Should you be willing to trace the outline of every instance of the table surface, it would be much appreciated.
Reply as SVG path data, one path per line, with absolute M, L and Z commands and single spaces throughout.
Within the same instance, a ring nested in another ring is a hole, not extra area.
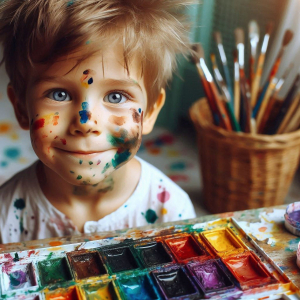
M 86 242 L 111 237 L 124 235 L 136 238 L 143 237 L 143 232 L 148 230 L 180 225 L 192 224 L 208 222 L 217 219 L 231 217 L 238 221 L 239 226 L 249 235 L 250 235 L 259 246 L 284 272 L 295 285 L 300 289 L 300 270 L 296 264 L 296 252 L 300 238 L 291 234 L 285 229 L 284 222 L 284 216 L 286 205 L 273 207 L 256 209 L 212 215 L 203 216 L 195 219 L 169 223 L 148 226 L 111 232 L 104 232 L 93 234 L 86 234 L 32 241 L 19 243 L 5 244 L 0 245 L 0 254 L 3 253 L 58 246 L 69 244 Z

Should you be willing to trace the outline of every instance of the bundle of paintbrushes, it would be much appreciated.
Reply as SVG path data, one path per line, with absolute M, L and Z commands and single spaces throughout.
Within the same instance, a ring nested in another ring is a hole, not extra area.
M 222 37 L 220 32 L 215 32 L 214 36 L 218 49 L 221 60 L 225 78 L 222 76 L 217 63 L 215 54 L 211 54 L 211 59 L 213 72 L 210 71 L 205 60 L 204 50 L 200 44 L 193 45 L 193 60 L 197 67 L 213 119 L 214 124 L 229 131 L 242 132 L 256 134 L 268 134 L 270 135 L 291 132 L 297 130 L 300 126 L 300 73 L 296 78 L 293 84 L 284 100 L 278 101 L 279 94 L 292 67 L 288 67 L 283 76 L 279 78 L 277 75 L 283 55 L 286 49 L 293 37 L 293 33 L 290 29 L 285 32 L 280 49 L 266 82 L 262 84 L 261 79 L 270 38 L 273 30 L 273 22 L 267 25 L 265 34 L 262 38 L 261 50 L 258 55 L 258 48 L 260 36 L 258 24 L 254 21 L 249 22 L 249 34 L 250 48 L 249 71 L 246 75 L 245 68 L 245 47 L 247 47 L 244 30 L 238 27 L 235 31 L 236 48 L 234 52 L 234 80 L 231 79 L 229 69 L 228 62 L 222 41 Z

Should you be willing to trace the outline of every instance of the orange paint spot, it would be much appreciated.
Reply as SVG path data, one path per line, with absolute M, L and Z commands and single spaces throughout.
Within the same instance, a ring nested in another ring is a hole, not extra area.
M 16 133 L 12 133 L 10 136 L 11 139 L 14 140 L 18 140 L 19 139 L 19 135 Z
M 52 131 L 49 132 L 52 133 Z
M 259 232 L 265 232 L 267 229 L 267 227 L 261 227 L 260 229 L 259 227 Z
M 8 132 L 11 128 L 11 124 L 7 123 L 0 123 L 0 134 L 2 134 Z
M 62 245 L 63 243 L 60 241 L 52 241 L 48 243 L 50 244 L 49 245 L 53 247 Z
M 57 139 L 58 137 L 59 136 L 55 136 L 54 139 Z
M 156 148 L 151 148 L 147 150 L 149 151 L 149 153 L 153 155 L 157 155 L 160 154 L 161 150 L 162 149 Z
M 167 210 L 166 208 L 162 208 L 161 210 L 161 214 L 164 215 L 166 215 L 168 211 Z
M 47 138 L 49 136 L 45 135 L 42 135 L 42 138 Z
M 50 147 L 48 147 L 48 152 L 50 155 Z
M 54 126 L 58 125 L 58 122 L 59 116 L 55 115 L 54 117 L 53 115 L 52 123 Z

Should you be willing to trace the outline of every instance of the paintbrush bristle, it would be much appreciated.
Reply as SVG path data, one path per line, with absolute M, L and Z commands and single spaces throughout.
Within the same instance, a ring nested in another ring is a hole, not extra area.
M 215 31 L 217 32 L 214 32 L 214 37 L 217 44 L 222 44 L 222 36 L 220 32 L 219 31 Z
M 269 22 L 266 26 L 266 34 L 271 35 L 273 31 L 274 27 L 274 23 L 273 22 Z
M 249 22 L 249 38 L 252 39 L 259 39 L 259 28 L 258 23 L 254 20 L 253 20 Z
M 284 47 L 288 45 L 293 38 L 294 34 L 293 31 L 292 31 L 288 29 L 287 31 L 286 29 L 286 31 L 283 38 L 282 45 Z
M 214 53 L 211 53 L 210 55 L 213 66 L 214 65 L 216 64 L 216 57 Z
M 245 40 L 244 30 L 241 28 L 236 28 L 235 31 L 235 35 L 236 43 L 237 45 L 242 43 L 243 45 Z
M 195 64 L 198 64 L 200 59 L 203 58 L 204 58 L 204 50 L 201 44 L 199 43 L 197 43 L 192 45 L 192 59 Z

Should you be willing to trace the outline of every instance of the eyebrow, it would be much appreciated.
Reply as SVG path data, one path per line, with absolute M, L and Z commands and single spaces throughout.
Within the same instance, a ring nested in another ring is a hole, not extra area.
M 108 79 L 104 79 L 102 83 L 105 85 L 121 85 L 125 87 L 138 87 L 142 92 L 142 89 L 140 85 L 136 80 L 132 79 L 120 79 L 106 78 Z M 63 79 L 63 77 L 55 76 L 42 76 L 37 78 L 33 81 L 33 85 L 37 85 L 42 82 L 58 82 L 58 81 Z

